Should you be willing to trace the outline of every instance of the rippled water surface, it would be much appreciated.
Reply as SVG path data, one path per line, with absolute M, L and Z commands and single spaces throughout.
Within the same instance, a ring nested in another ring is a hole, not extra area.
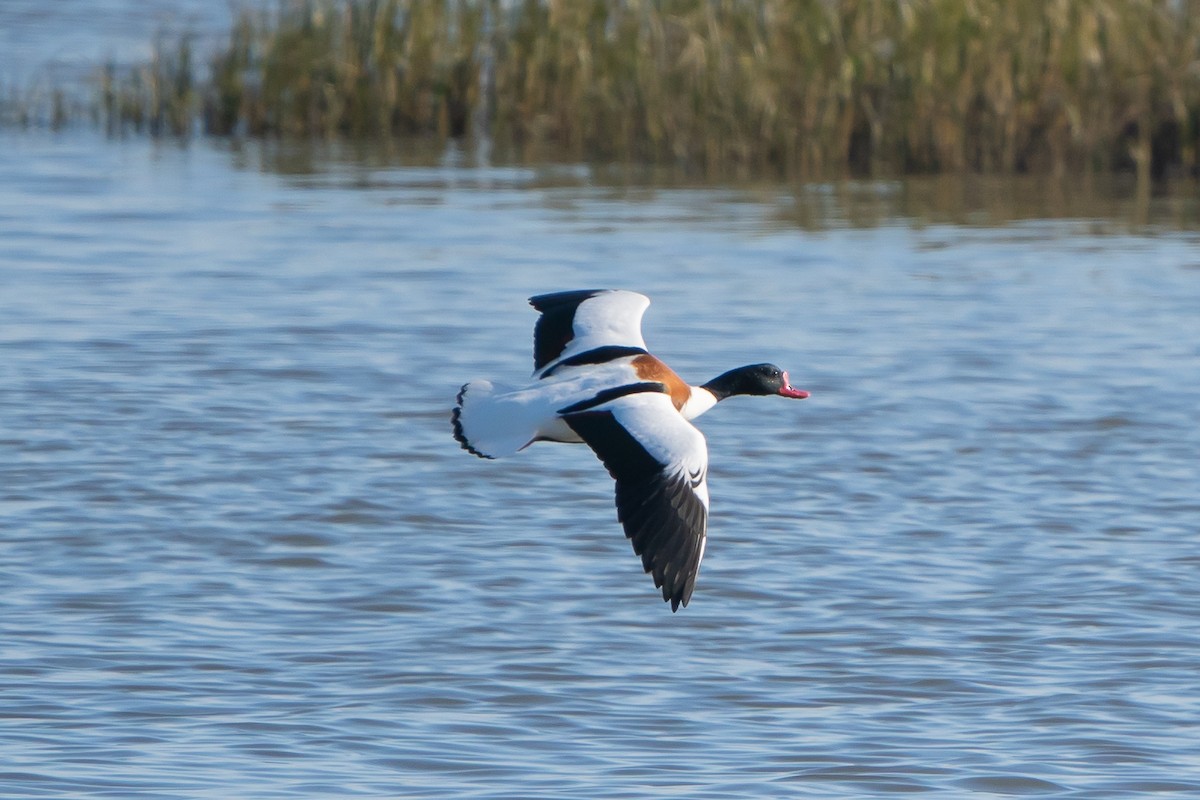
M 262 151 L 4 132 L 0 148 L 0 797 L 857 798 L 905 794 L 1081 797 L 1200 796 L 1200 236 L 1185 227 L 1126 221 L 1078 218 L 969 225 L 908 216 L 906 184 L 860 184 L 851 194 L 875 209 L 872 226 L 849 224 L 843 195 L 814 189 L 820 224 L 787 191 L 611 188 L 577 169 L 411 166 L 330 157 L 317 165 Z M 711 542 L 691 606 L 671 615 L 619 532 L 606 472 L 585 448 L 542 444 L 507 462 L 472 459 L 449 438 L 448 409 L 459 383 L 478 376 L 517 381 L 530 370 L 531 294 L 596 285 L 639 289 L 653 298 L 644 329 L 652 349 L 696 383 L 738 364 L 768 359 L 785 366 L 810 401 L 735 398 L 699 421 L 711 445 Z
M 350 161 L 289 175 L 262 168 L 264 153 L 10 133 L 0 142 L 0 565 L 4 610 L 0 620 L 0 794 L 6 797 L 868 797 L 899 793 L 1121 797 L 1162 792 L 1200 796 L 1200 433 L 1200 239 L 1185 229 L 1117 233 L 1106 222 L 1032 221 L 989 227 L 891 221 L 805 230 L 790 223 L 791 200 L 716 189 L 623 190 L 589 185 L 578 170 L 369 166 Z M 736 364 L 770 358 L 814 394 L 806 403 L 736 398 L 702 419 L 712 457 L 712 540 L 692 605 L 674 616 L 660 600 L 615 523 L 608 475 L 585 448 L 542 444 L 510 461 L 482 462 L 456 448 L 446 414 L 458 384 L 475 376 L 518 380 L 530 370 L 531 293 L 607 285 L 642 289 L 654 299 L 645 327 L 652 348 L 696 382 Z

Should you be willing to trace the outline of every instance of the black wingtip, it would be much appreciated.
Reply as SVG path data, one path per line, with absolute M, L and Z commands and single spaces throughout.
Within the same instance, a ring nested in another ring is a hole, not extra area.
M 575 290 L 556 292 L 537 295 L 529 298 L 528 303 L 540 312 L 559 306 L 569 306 L 573 308 L 585 300 L 610 290 L 604 289 L 591 289 L 587 290 Z
M 682 607 L 686 607 L 691 599 L 692 591 L 694 586 L 695 574 L 693 573 L 690 579 L 677 589 L 675 593 L 668 598 L 671 605 L 672 613 L 676 612 Z
M 606 290 L 575 290 L 537 295 L 529 298 L 529 302 L 541 315 L 534 327 L 534 357 L 535 369 L 541 369 L 559 356 L 574 337 L 573 321 L 578 305 Z

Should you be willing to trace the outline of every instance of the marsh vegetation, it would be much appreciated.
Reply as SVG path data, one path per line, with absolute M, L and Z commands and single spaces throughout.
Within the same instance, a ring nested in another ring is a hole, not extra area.
M 94 114 L 111 132 L 262 137 L 479 137 L 528 158 L 545 151 L 583 160 L 667 164 L 709 174 L 741 171 L 813 176 L 849 170 L 879 174 L 932 172 L 1041 173 L 1132 171 L 1141 176 L 1196 173 L 1200 139 L 1200 3 L 1195 0 L 775 0 L 517 0 L 306 0 L 243 10 L 213 52 L 198 53 L 190 37 L 162 38 L 148 63 L 101 71 Z

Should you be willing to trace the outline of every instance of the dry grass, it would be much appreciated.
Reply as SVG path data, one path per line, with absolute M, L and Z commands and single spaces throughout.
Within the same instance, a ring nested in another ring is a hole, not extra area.
M 1144 178 L 1170 170 L 1196 174 L 1200 141 L 1200 0 L 623 0 L 311 0 L 283 3 L 272 11 L 244 11 L 204 71 L 197 70 L 188 40 L 160 48 L 153 62 L 128 72 L 108 70 L 102 83 L 102 111 L 108 128 L 255 136 L 454 137 L 476 134 L 528 156 L 549 149 L 573 158 L 666 164 L 704 173 L 765 172 L 812 176 L 845 171 L 1049 173 L 1132 170 Z

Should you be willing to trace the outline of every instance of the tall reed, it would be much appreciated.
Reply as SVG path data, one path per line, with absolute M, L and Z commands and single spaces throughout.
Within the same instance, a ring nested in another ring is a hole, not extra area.
M 202 109 L 206 130 L 218 134 L 352 135 L 435 134 L 444 137 L 464 135 L 472 108 L 479 102 L 479 72 L 476 57 L 483 41 L 482 22 L 486 4 L 437 0 L 363 0 L 359 2 L 308 1 L 282 4 L 275 13 L 243 11 L 235 22 L 227 46 L 214 55 Z
M 110 71 L 103 84 L 104 114 L 110 125 L 180 133 L 199 121 L 206 132 L 219 135 L 456 137 L 475 132 L 527 154 L 547 148 L 574 158 L 664 163 L 707 172 L 768 170 L 807 176 L 842 170 L 1030 172 L 1131 169 L 1144 177 L 1170 169 L 1197 172 L 1200 143 L 1200 0 L 512 0 L 286 0 L 270 11 L 242 11 L 202 78 L 193 78 L 194 58 L 185 38 L 177 48 L 161 47 L 153 63 L 122 74 Z
M 183 135 L 190 132 L 195 114 L 196 90 L 191 44 L 189 37 L 182 37 L 173 45 L 168 45 L 161 38 L 155 43 L 151 60 L 130 70 L 120 71 L 112 62 L 106 65 L 99 78 L 100 113 L 110 133 L 125 127 L 148 131 L 153 134 Z

